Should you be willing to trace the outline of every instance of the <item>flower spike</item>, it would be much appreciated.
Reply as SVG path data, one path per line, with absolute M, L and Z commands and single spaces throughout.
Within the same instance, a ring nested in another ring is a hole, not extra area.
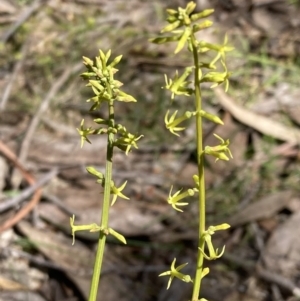
M 178 44 L 175 50 L 175 54 L 182 50 L 186 43 L 190 44 L 191 36 L 196 32 L 203 29 L 211 26 L 212 22 L 208 20 L 203 22 L 199 24 L 192 25 L 192 23 L 202 18 L 207 17 L 213 13 L 212 9 L 205 10 L 199 13 L 193 13 L 196 6 L 196 2 L 190 1 L 185 8 L 178 8 L 178 10 L 171 9 L 167 9 L 168 16 L 167 21 L 169 24 L 164 27 L 161 31 L 161 33 L 167 33 L 171 32 L 174 36 L 164 36 L 156 38 L 150 39 L 150 41 L 158 44 L 175 41 L 178 41 Z M 178 29 L 183 27 L 185 29 Z
M 174 135 L 179 136 L 179 132 L 186 129 L 182 124 L 185 120 L 195 117 L 196 133 L 195 132 L 198 169 L 198 173 L 193 175 L 194 187 L 185 191 L 180 190 L 172 194 L 173 186 L 171 187 L 167 201 L 171 205 L 173 209 L 182 212 L 181 207 L 189 204 L 183 199 L 199 192 L 198 206 L 201 218 L 199 222 L 199 233 L 198 242 L 200 247 L 197 253 L 197 264 L 191 301 L 208 301 L 200 297 L 201 279 L 209 272 L 208 268 L 203 268 L 203 259 L 214 260 L 222 256 L 225 250 L 224 246 L 220 251 L 214 248 L 211 237 L 215 231 L 226 229 L 230 226 L 227 224 L 209 227 L 206 231 L 206 217 L 205 206 L 206 200 L 204 174 L 205 165 L 204 162 L 206 154 L 214 156 L 217 160 L 228 160 L 233 157 L 229 147 L 229 139 L 225 140 L 215 134 L 214 135 L 219 141 L 218 145 L 203 147 L 203 120 L 206 119 L 217 124 L 223 125 L 223 121 L 217 116 L 202 109 L 205 108 L 204 99 L 202 91 L 202 83 L 210 83 L 211 88 L 224 84 L 226 92 L 229 87 L 229 80 L 231 73 L 227 70 L 226 61 L 226 53 L 234 49 L 228 43 L 228 39 L 226 34 L 222 44 L 213 44 L 202 40 L 198 40 L 198 32 L 213 25 L 212 20 L 201 20 L 211 15 L 215 10 L 209 9 L 199 12 L 196 9 L 196 1 L 192 1 L 187 4 L 185 8 L 171 9 L 167 10 L 167 20 L 168 24 L 161 30 L 162 35 L 150 40 L 153 42 L 159 44 L 171 42 L 176 42 L 175 54 L 186 48 L 190 52 L 189 56 L 193 61 L 193 65 L 185 68 L 183 74 L 179 75 L 177 70 L 173 78 L 168 78 L 165 74 L 165 88 L 171 91 L 171 103 L 176 95 L 193 96 L 195 105 L 194 111 L 187 111 L 183 114 L 178 116 L 178 111 L 175 109 L 171 114 L 169 109 L 165 115 L 164 121 L 167 129 Z M 167 287 L 169 288 L 174 277 L 184 280 L 191 280 L 191 277 L 183 278 L 185 275 L 178 271 L 186 265 L 184 264 L 175 269 L 175 263 L 176 259 L 174 259 L 170 270 L 158 275 L 161 276 L 170 276 Z M 205 58 L 200 54 L 210 52 Z M 211 60 L 207 59 L 211 56 Z
M 103 255 L 106 243 L 106 236 L 111 235 L 121 242 L 126 244 L 126 239 L 122 234 L 109 227 L 109 209 L 116 201 L 118 197 L 125 199 L 129 199 L 123 192 L 127 183 L 127 181 L 117 188 L 113 180 L 113 156 L 116 147 L 124 151 L 127 156 L 132 148 L 138 148 L 137 143 L 142 136 L 137 136 L 128 132 L 124 126 L 116 123 L 116 110 L 115 105 L 116 101 L 123 102 L 136 102 L 137 100 L 132 96 L 121 90 L 123 83 L 114 78 L 118 70 L 116 66 L 121 61 L 122 55 L 113 58 L 111 50 L 105 51 L 99 50 L 98 56 L 93 60 L 83 56 L 83 60 L 86 70 L 81 76 L 84 80 L 88 82 L 86 86 L 92 90 L 93 96 L 86 101 L 91 103 L 90 111 L 96 110 L 105 105 L 108 114 L 99 113 L 102 118 L 93 119 L 97 126 L 96 128 L 89 127 L 85 128 L 83 119 L 79 129 L 77 129 L 81 137 L 81 147 L 86 140 L 90 144 L 89 135 L 99 135 L 103 134 L 107 135 L 106 152 L 106 162 L 104 171 L 100 171 L 91 166 L 86 167 L 87 172 L 95 177 L 97 182 L 104 188 L 102 205 L 102 209 L 100 225 L 95 224 L 81 225 L 75 225 L 75 217 L 70 217 L 70 223 L 74 244 L 76 231 L 88 231 L 93 232 L 100 231 L 98 238 L 98 245 L 91 286 L 90 294 L 88 298 L 91 301 L 96 301 L 103 259 Z

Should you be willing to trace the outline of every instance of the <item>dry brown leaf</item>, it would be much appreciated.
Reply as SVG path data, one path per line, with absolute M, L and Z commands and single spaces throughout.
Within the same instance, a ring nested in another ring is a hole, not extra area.
M 28 288 L 22 284 L 13 280 L 6 278 L 0 275 L 0 290 L 8 290 L 12 291 L 23 290 L 27 290 Z
M 74 246 L 72 246 L 72 239 L 46 229 L 40 230 L 33 227 L 28 223 L 23 221 L 18 224 L 19 230 L 27 236 L 31 242 L 33 242 L 38 250 L 39 250 L 48 258 L 63 269 L 65 269 L 67 274 L 77 286 L 87 300 L 89 294 L 92 268 L 94 263 L 95 254 L 77 240 Z M 111 299 L 109 300 L 118 300 L 127 301 L 132 297 L 132 293 L 128 291 L 121 277 L 121 275 L 112 273 L 104 273 L 102 278 L 99 290 L 105 295 L 110 295 Z M 109 270 L 112 266 L 110 257 L 113 257 L 112 252 L 106 251 L 103 266 L 103 271 Z M 112 267 L 116 269 L 121 266 L 121 259 L 117 258 L 118 262 Z M 97 301 L 103 300 L 102 296 L 98 295 Z M 107 246 L 105 250 L 109 250 Z M 114 286 L 110 285 L 114 282 Z
M 2 0 L 0 2 L 0 14 L 12 14 L 16 13 L 17 10 L 15 6 L 9 2 L 11 2 L 12 1 Z
M 28 291 L 0 291 L 0 301 L 22 301 L 26 300 L 35 301 L 45 301 L 45 298 L 43 297 L 39 294 L 34 292 Z
M 292 127 L 288 127 L 282 124 L 264 116 L 262 116 L 244 108 L 236 103 L 220 88 L 216 88 L 215 92 L 221 105 L 235 118 L 242 123 L 258 131 L 263 134 L 268 135 L 277 139 L 284 141 L 290 142 L 296 144 L 300 144 L 300 130 Z
M 233 227 L 245 224 L 251 222 L 261 220 L 265 218 L 270 218 L 279 211 L 286 207 L 288 203 L 292 198 L 293 192 L 291 191 L 280 191 L 282 192 L 277 192 L 269 195 L 255 202 L 250 204 L 238 212 L 233 215 L 227 222 Z
M 2 192 L 2 191 L 5 186 L 5 180 L 7 175 L 8 169 L 8 165 L 6 160 L 1 156 L 0 157 L 0 197 Z
M 73 209 L 77 223 L 84 224 L 96 223 L 99 224 L 101 215 L 101 207 L 103 196 L 100 185 L 95 184 L 95 180 L 91 177 L 86 177 L 84 183 L 85 187 L 83 189 L 58 179 L 56 183 L 51 187 L 49 186 L 47 191 L 51 194 L 56 195 L 66 207 Z M 133 200 L 125 200 L 118 198 L 114 206 L 110 207 L 110 211 L 109 226 L 115 230 L 122 233 L 125 237 L 128 236 L 151 235 L 160 232 L 164 229 L 157 216 L 150 210 L 146 210 L 136 205 L 136 201 L 129 195 Z M 69 233 L 69 221 L 70 215 L 65 213 L 55 205 L 47 203 L 42 203 L 38 208 L 40 216 L 50 222 L 50 223 L 68 231 Z M 81 234 L 92 239 L 97 237 L 97 235 L 90 235 L 90 232 Z M 75 213 L 79 213 L 78 217 Z
M 262 255 L 267 268 L 269 270 L 273 272 L 281 274 L 288 278 L 292 278 L 299 277 L 300 273 L 300 269 L 299 265 L 300 259 L 300 237 L 299 233 L 300 223 L 300 212 L 297 212 L 290 217 L 283 225 L 279 227 L 275 230 L 267 243 Z

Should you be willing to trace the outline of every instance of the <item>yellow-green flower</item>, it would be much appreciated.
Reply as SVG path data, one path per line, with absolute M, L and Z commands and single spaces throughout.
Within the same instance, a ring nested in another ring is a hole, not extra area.
M 158 276 L 170 276 L 167 287 L 168 290 L 174 278 L 175 277 L 185 282 L 193 282 L 193 281 L 189 275 L 186 275 L 180 272 L 179 271 L 185 267 L 188 263 L 183 264 L 179 266 L 176 269 L 175 266 L 176 259 L 175 257 L 171 265 L 171 270 L 162 273 Z
M 216 157 L 216 161 L 220 160 L 218 159 L 228 161 L 229 159 L 226 153 L 228 153 L 231 158 L 233 158 L 232 154 L 229 148 L 228 147 L 230 143 L 229 139 L 225 140 L 216 134 L 214 134 L 215 137 L 220 140 L 221 143 L 218 145 L 213 147 L 207 146 L 205 147 L 204 152 L 206 154 Z
M 93 134 L 94 134 L 95 130 L 93 129 L 91 128 L 93 127 L 84 128 L 84 119 L 82 119 L 80 127 L 80 129 L 77 129 L 78 132 L 81 137 L 81 147 L 82 147 L 85 141 L 86 141 L 91 144 L 90 140 L 88 139 L 88 135 Z
M 189 189 L 186 191 L 182 193 L 181 194 L 181 190 L 178 191 L 172 195 L 172 192 L 173 186 L 172 186 L 169 193 L 168 202 L 174 209 L 178 211 L 182 212 L 184 211 L 180 209 L 176 206 L 185 206 L 189 204 L 186 202 L 181 202 L 181 200 L 187 197 L 192 196 L 193 196 L 195 192 L 194 191 L 193 189 Z
M 169 117 L 169 110 L 168 110 L 165 116 L 165 120 L 166 128 L 173 134 L 177 136 L 179 136 L 179 134 L 175 132 L 181 131 L 185 129 L 185 127 L 177 127 L 177 125 L 190 118 L 196 114 L 195 112 L 191 112 L 187 111 L 184 115 L 180 117 L 175 119 L 176 116 L 178 111 L 176 110 L 170 118 Z
M 75 241 L 75 232 L 78 231 L 87 231 L 92 232 L 101 231 L 101 227 L 94 223 L 93 224 L 83 225 L 74 225 L 75 220 L 75 216 L 74 214 L 71 218 L 70 216 L 70 225 L 71 227 L 73 240 L 72 245 L 74 245 Z
M 221 62 L 225 70 L 224 72 L 209 72 L 202 77 L 200 81 L 200 83 L 206 82 L 210 82 L 214 84 L 210 87 L 213 88 L 223 83 L 225 83 L 225 90 L 227 93 L 229 86 L 229 78 L 231 74 L 231 72 L 228 72 L 225 62 L 222 59 Z
M 216 226 L 210 226 L 207 231 L 204 232 L 203 237 L 206 243 L 209 253 L 209 255 L 205 255 L 207 254 L 200 248 L 199 249 L 203 255 L 207 260 L 216 260 L 216 259 L 221 257 L 223 254 L 225 250 L 225 246 L 223 246 L 222 250 L 219 254 L 218 248 L 216 249 L 214 249 L 211 239 L 211 236 L 216 232 L 214 231 L 225 230 L 231 227 L 230 226 L 230 225 L 226 223 Z
M 125 187 L 127 183 L 127 181 L 126 181 L 118 188 L 115 186 L 113 180 L 111 183 L 111 193 L 113 196 L 112 202 L 111 205 L 114 205 L 115 201 L 116 201 L 117 197 L 120 197 L 124 199 L 129 200 L 129 198 L 122 193 L 122 191 Z
M 182 75 L 179 77 L 177 69 L 176 71 L 174 79 L 168 79 L 166 75 L 165 76 L 165 84 L 166 82 L 165 88 L 171 91 L 172 92 L 171 99 L 174 99 L 175 94 L 176 95 L 182 95 L 189 96 L 193 93 L 193 89 L 192 89 L 188 87 L 191 82 L 192 81 L 185 81 L 192 72 L 194 68 L 195 67 L 187 67 Z

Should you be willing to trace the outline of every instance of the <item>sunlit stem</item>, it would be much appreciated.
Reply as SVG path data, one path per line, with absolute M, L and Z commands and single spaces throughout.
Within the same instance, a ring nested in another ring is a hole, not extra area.
M 205 190 L 204 167 L 203 142 L 202 119 L 201 114 L 196 114 L 196 125 L 197 147 L 197 160 L 198 166 L 199 188 L 199 223 L 198 244 L 197 265 L 194 279 L 194 283 L 192 297 L 191 301 L 195 301 L 199 300 L 199 296 L 201 284 L 201 280 L 203 271 L 203 265 L 204 257 L 200 249 L 204 249 L 205 239 L 204 241 L 205 223 Z M 200 85 L 199 78 L 199 62 L 197 50 L 196 45 L 196 40 L 194 35 L 192 33 L 191 37 L 192 41 L 193 56 L 195 68 L 194 71 L 195 95 L 196 111 L 199 112 L 202 110 L 202 102 Z
M 108 229 L 108 225 L 110 202 L 110 192 L 111 188 L 110 185 L 112 178 L 112 167 L 113 147 L 114 133 L 108 133 L 107 146 L 106 168 L 105 173 L 105 182 L 103 202 L 101 221 L 101 229 Z M 94 265 L 94 270 L 90 290 L 89 301 L 97 301 L 97 293 L 100 281 L 100 275 L 103 259 L 104 252 L 107 233 L 104 231 L 100 231 L 95 262 Z M 114 113 L 113 100 L 109 100 L 109 126 L 114 127 Z

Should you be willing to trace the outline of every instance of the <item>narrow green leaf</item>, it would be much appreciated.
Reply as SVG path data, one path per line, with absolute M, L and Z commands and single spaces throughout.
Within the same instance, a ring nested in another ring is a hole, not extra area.
M 93 88 L 94 86 L 97 90 L 102 91 L 104 89 L 102 85 L 96 80 L 89 80 L 89 83 Z
M 200 113 L 201 116 L 217 124 L 221 124 L 222 125 L 224 124 L 222 120 L 217 116 L 206 112 L 207 111 L 201 110 Z
M 182 22 L 178 20 L 164 27 L 161 31 L 161 33 L 169 32 L 172 31 L 177 28 L 181 26 L 182 24 Z
M 105 56 L 105 59 L 106 63 L 107 63 L 111 55 L 111 49 L 109 49 Z
M 100 172 L 96 170 L 93 166 L 88 166 L 90 167 L 86 167 L 87 172 L 92 175 L 96 176 L 97 178 L 102 179 L 104 178 L 104 175 Z
M 203 11 L 192 15 L 191 18 L 192 21 L 197 21 L 199 19 L 207 17 L 211 15 L 212 13 L 213 15 L 214 9 L 207 9 Z
M 194 11 L 196 7 L 196 3 L 192 1 L 188 3 L 186 7 L 186 14 L 189 15 Z
M 120 90 L 119 93 L 118 97 L 117 95 L 117 99 L 118 101 L 129 102 L 137 102 L 137 100 L 132 96 Z
M 122 59 L 122 55 L 120 55 L 116 57 L 110 64 L 111 67 L 113 67 L 117 65 L 121 60 Z M 117 70 L 116 68 L 115 70 Z
M 127 244 L 125 237 L 111 228 L 109 228 L 109 233 L 114 236 L 114 237 L 120 241 L 125 244 Z
M 94 64 L 92 60 L 87 57 L 83 56 L 83 60 L 85 65 L 93 66 L 93 64 Z
M 186 27 L 185 30 L 180 39 L 174 53 L 176 54 L 182 50 L 191 34 L 191 29 L 190 27 Z
M 179 13 L 178 12 L 178 11 L 173 9 L 166 9 L 167 14 L 173 16 Z
M 213 22 L 209 20 L 207 20 L 199 24 L 195 24 L 193 27 L 193 31 L 194 33 L 204 29 L 212 26 L 213 24 Z

